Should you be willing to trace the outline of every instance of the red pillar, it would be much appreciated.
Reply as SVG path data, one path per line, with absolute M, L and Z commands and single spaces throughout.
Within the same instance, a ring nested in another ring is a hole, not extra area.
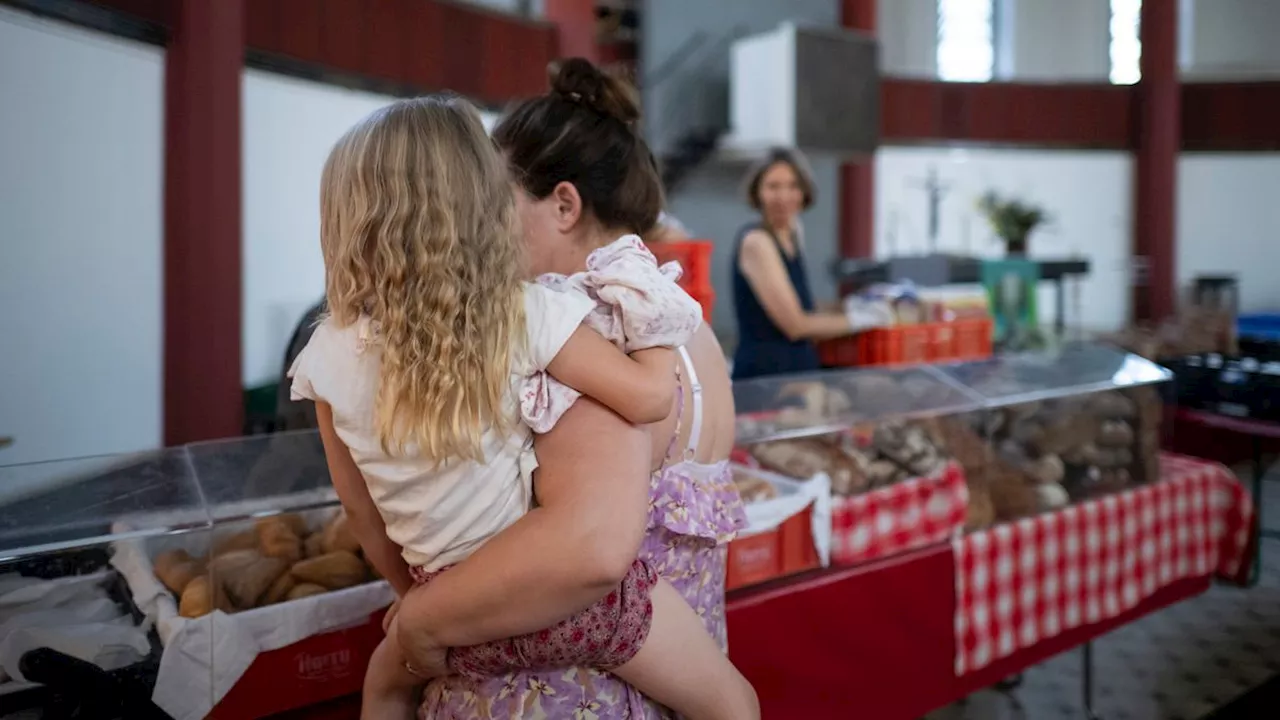
M 1138 106 L 1137 149 L 1135 160 L 1135 213 L 1133 310 L 1136 319 L 1160 321 L 1176 310 L 1176 184 L 1180 137 L 1180 92 L 1178 72 L 1178 2 L 1174 0 L 1149 0 L 1143 4 L 1140 23 L 1142 77 L 1137 89 Z
M 559 57 L 582 57 L 595 62 L 599 62 L 599 57 L 596 32 L 595 0 L 545 0 L 544 16 L 557 27 L 559 42 Z
M 245 0 L 177 0 L 173 9 L 173 29 L 166 56 L 165 115 L 164 376 L 164 438 L 167 445 L 241 434 L 243 424 L 241 328 L 241 75 L 245 46 Z
M 874 250 L 874 163 L 870 157 L 860 162 L 849 162 L 842 165 L 840 174 L 839 193 L 840 212 L 839 219 L 840 251 L 842 256 L 855 258 L 870 257 Z M 874 35 L 876 29 L 876 0 L 841 0 L 841 19 L 843 27 Z

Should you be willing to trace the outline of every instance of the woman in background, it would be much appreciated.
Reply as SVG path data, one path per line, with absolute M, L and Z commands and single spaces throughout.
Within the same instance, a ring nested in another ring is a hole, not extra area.
M 733 369 L 734 379 L 814 371 L 820 368 L 815 341 L 844 336 L 866 328 L 840 312 L 816 312 L 803 257 L 799 214 L 813 205 L 815 184 L 807 162 L 798 151 L 776 147 L 748 173 L 745 183 L 748 204 L 759 213 L 759 219 L 744 227 L 736 237 L 732 271 L 734 304 L 738 323 L 738 342 Z

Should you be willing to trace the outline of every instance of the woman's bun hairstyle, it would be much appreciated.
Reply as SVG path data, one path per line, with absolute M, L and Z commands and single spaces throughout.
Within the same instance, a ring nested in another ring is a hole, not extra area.
M 552 93 L 570 101 L 579 103 L 599 113 L 616 119 L 629 126 L 634 124 L 641 118 L 637 94 L 631 85 L 613 75 L 604 72 L 590 62 L 582 58 L 571 58 L 550 64 L 548 71 Z
M 664 196 L 655 157 L 635 129 L 640 116 L 638 96 L 629 83 L 601 70 L 583 58 L 571 58 L 549 66 L 550 93 L 518 104 L 496 126 L 492 136 L 506 155 L 514 177 L 528 194 L 539 200 L 547 197 L 560 182 L 573 183 L 585 206 L 607 228 L 623 230 L 643 236 L 651 231 L 663 206 Z

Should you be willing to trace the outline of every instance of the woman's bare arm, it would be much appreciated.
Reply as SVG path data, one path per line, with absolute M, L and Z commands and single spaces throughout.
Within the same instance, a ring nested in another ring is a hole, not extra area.
M 818 312 L 814 313 L 804 311 L 788 275 L 780 253 L 767 234 L 757 230 L 747 234 L 742 243 L 738 260 L 739 267 L 770 320 L 790 340 L 812 339 L 817 340 L 845 336 L 854 332 L 848 320 L 843 313 Z
M 646 530 L 651 442 L 647 431 L 630 424 L 594 400 L 585 397 L 578 400 L 549 433 L 536 437 L 535 448 L 539 461 L 536 493 L 540 505 L 488 542 L 466 560 L 405 596 L 400 609 L 400 642 L 412 663 L 418 650 L 425 655 L 440 646 L 466 646 L 521 635 L 549 627 L 598 601 L 620 583 L 636 558 Z
M 402 556 L 400 547 L 387 537 L 385 524 L 370 495 L 366 484 L 347 447 L 335 432 L 331 406 L 318 400 L 315 404 L 318 424 L 332 481 L 346 514 L 352 532 L 360 543 L 366 558 L 388 581 L 400 596 L 414 585 L 407 566 Z

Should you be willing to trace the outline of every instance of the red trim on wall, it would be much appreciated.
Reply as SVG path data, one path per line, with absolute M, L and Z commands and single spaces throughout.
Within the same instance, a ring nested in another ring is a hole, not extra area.
M 875 195 L 874 158 L 867 158 L 859 162 L 847 162 L 842 165 L 839 180 L 839 235 L 841 256 L 851 258 L 871 257 L 874 253 L 874 199 Z M 841 0 L 841 24 L 846 28 L 872 34 L 877 30 L 877 0 Z
M 600 60 L 597 45 L 597 26 L 595 14 L 595 0 L 544 0 L 544 14 L 547 20 L 556 25 L 558 32 L 558 56 L 563 57 L 583 57 L 596 62 Z
M 552 24 L 452 2 L 429 0 L 256 0 L 246 3 L 244 18 L 247 49 L 305 63 L 326 71 L 375 78 L 393 86 L 424 91 L 449 89 L 493 105 L 545 91 L 545 68 L 556 56 L 557 30 Z M 172 29 L 176 3 L 167 0 L 90 0 L 96 4 Z M 548 0 L 548 8 L 565 1 L 587 6 L 586 21 L 578 21 L 577 29 L 594 43 L 594 10 L 591 0 Z M 493 48 L 501 48 L 504 60 L 495 62 L 487 52 Z
M 1104 84 L 1058 84 L 986 83 L 974 84 L 885 78 L 882 82 L 882 138 L 888 144 L 959 141 L 963 142 L 1128 150 L 1132 147 L 1135 110 L 1133 87 Z
M 1280 151 L 1280 81 L 1188 83 L 1182 85 L 1181 120 L 1182 149 L 1190 151 Z
M 1133 253 L 1136 269 L 1133 286 L 1133 314 L 1136 319 L 1160 321 L 1176 311 L 1176 188 L 1178 157 L 1181 145 L 1181 95 L 1178 73 L 1178 5 L 1171 1 L 1145 4 L 1140 19 L 1140 36 L 1143 50 L 1141 61 L 1142 80 L 1137 87 L 1138 101 L 1135 165 L 1134 204 L 1135 227 Z
M 173 3 L 174 23 L 166 56 L 165 117 L 164 368 L 164 443 L 170 445 L 241 434 L 243 428 L 241 306 L 241 70 L 244 54 L 245 0 L 177 0 Z

